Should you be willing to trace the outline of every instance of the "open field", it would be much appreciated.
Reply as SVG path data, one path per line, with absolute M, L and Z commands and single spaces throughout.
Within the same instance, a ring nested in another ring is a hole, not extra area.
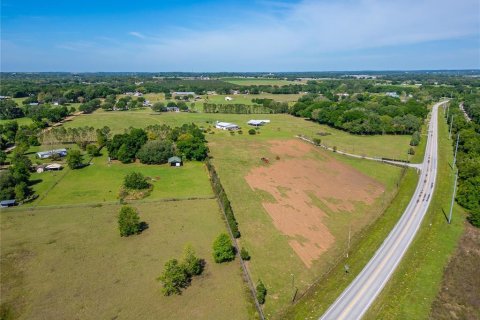
M 465 221 L 465 229 L 454 254 L 451 258 L 445 270 L 442 283 L 442 287 L 433 304 L 430 315 L 430 319 L 470 319 L 472 320 L 480 318 L 480 277 L 478 277 L 478 267 L 480 264 L 480 229 L 474 227 Z
M 290 102 L 292 103 L 297 101 L 303 94 L 275 94 L 263 93 L 261 94 L 255 94 L 247 95 L 243 94 L 233 95 L 213 95 L 203 96 L 204 100 L 202 101 L 211 103 L 222 104 L 244 104 L 249 105 L 254 104 L 251 99 L 271 99 L 278 102 Z M 230 101 L 226 101 L 224 97 L 230 97 L 234 99 Z
M 232 136 L 227 132 L 216 130 L 216 134 L 207 136 L 208 141 L 215 142 L 217 138 L 224 139 L 229 139 L 233 142 L 239 140 L 247 142 L 262 140 L 281 139 L 290 139 L 299 133 L 311 137 L 317 136 L 322 139 L 322 144 L 329 146 L 335 146 L 340 150 L 370 156 L 380 156 L 402 159 L 408 159 L 407 151 L 409 147 L 410 135 L 379 135 L 365 136 L 355 135 L 307 120 L 284 114 L 258 115 L 218 114 L 194 113 L 176 113 L 172 112 L 155 114 L 149 108 L 136 111 L 110 112 L 99 110 L 91 114 L 78 116 L 72 121 L 67 122 L 64 127 L 92 126 L 98 128 L 108 126 L 116 133 L 120 133 L 129 127 L 144 127 L 155 124 L 165 124 L 176 126 L 193 122 L 202 127 L 214 126 L 215 121 L 224 121 L 236 123 L 243 127 L 244 135 L 236 134 Z M 246 132 L 248 128 L 246 122 L 251 119 L 270 119 L 271 123 L 266 125 L 260 129 L 261 135 L 249 136 Z M 318 132 L 327 135 L 323 136 L 318 136 Z
M 32 180 L 37 181 L 33 188 L 40 198 L 31 204 L 36 206 L 109 202 L 118 201 L 118 195 L 125 175 L 133 171 L 141 172 L 146 176 L 152 178 L 150 182 L 153 186 L 152 192 L 145 200 L 152 200 L 170 198 L 213 197 L 205 166 L 200 162 L 187 162 L 181 167 L 171 167 L 167 164 L 163 165 L 146 165 L 138 163 L 125 164 L 115 161 L 108 165 L 107 154 L 105 149 L 101 157 L 93 158 L 90 165 L 84 168 L 75 170 L 65 168 L 61 171 L 55 171 L 32 174 Z
M 249 264 L 249 269 L 255 281 L 262 279 L 269 291 L 265 308 L 266 315 L 273 316 L 288 305 L 293 296 L 295 286 L 301 293 L 318 277 L 328 270 L 338 259 L 347 247 L 349 225 L 353 236 L 380 214 L 383 207 L 393 195 L 401 169 L 365 160 L 355 160 L 319 149 L 298 140 L 261 140 L 254 142 L 246 140 L 231 140 L 229 136 L 220 137 L 216 135 L 215 140 L 209 143 L 215 166 L 230 200 L 242 233 L 240 243 L 248 249 L 252 258 Z M 351 186 L 357 182 L 341 182 L 341 176 L 348 172 L 368 183 L 349 198 L 341 190 L 343 186 Z M 298 223 L 291 225 L 292 220 L 284 221 L 285 215 L 280 216 L 276 209 L 282 209 L 293 218 L 296 214 Z M 310 245 L 323 246 L 322 250 L 313 252 L 311 256 L 302 257 Z M 272 180 L 274 176 L 269 175 L 269 168 L 279 166 L 283 168 L 280 173 L 275 173 L 278 180 Z M 298 190 L 292 185 L 297 179 L 307 183 Z M 270 165 L 266 166 L 259 160 L 262 156 L 270 159 Z M 302 219 L 298 218 L 297 206 L 308 211 L 302 213 Z M 249 184 L 255 175 L 258 175 L 254 190 Z M 295 149 L 307 149 L 304 153 L 297 153 Z M 325 190 L 327 184 L 332 188 L 331 193 Z M 335 195 L 336 185 L 340 188 L 339 193 Z M 292 150 L 280 150 L 292 145 Z M 373 173 L 375 181 L 367 176 Z M 318 182 L 314 177 L 325 179 Z M 329 176 L 333 180 L 325 182 Z M 306 225 L 311 225 L 313 233 Z
M 281 86 L 292 84 L 304 84 L 307 82 L 305 81 L 293 81 L 281 79 L 270 78 L 221 78 L 221 80 L 227 82 L 232 83 L 237 85 L 250 86 L 256 85 L 258 86 L 262 85 Z
M 225 229 L 216 200 L 193 200 L 133 205 L 139 210 L 140 216 L 150 227 L 141 234 L 127 238 L 119 237 L 116 217 L 120 207 L 116 205 L 65 209 L 5 210 L 1 211 L 1 301 L 3 310 L 9 310 L 14 317 L 20 319 L 212 319 L 224 319 L 227 314 L 236 319 L 248 319 L 251 315 L 239 265 L 236 261 L 220 265 L 213 262 L 211 245 L 215 237 Z M 190 285 L 181 296 L 164 297 L 161 291 L 161 284 L 156 281 L 168 259 L 181 257 L 183 248 L 187 243 L 192 244 L 198 256 L 206 260 L 206 268 L 200 277 L 195 277 Z
M 453 213 L 452 223 L 448 225 L 445 215 L 449 212 L 454 176 L 450 166 L 453 160 L 451 140 L 448 140 L 448 127 L 445 122 L 443 112 L 439 110 L 439 148 L 438 179 L 431 205 L 413 242 L 395 273 L 366 315 L 366 319 L 425 319 L 429 317 L 432 304 L 440 289 L 444 270 L 450 258 L 453 253 L 462 234 L 465 217 L 465 211 L 455 203 Z
M 0 120 L 0 125 L 2 125 L 7 122 L 17 121 L 15 122 L 17 122 L 19 126 L 24 125 L 29 125 L 33 123 L 34 122 L 30 119 L 32 118 L 23 117 L 21 118 L 20 118 L 9 120 Z

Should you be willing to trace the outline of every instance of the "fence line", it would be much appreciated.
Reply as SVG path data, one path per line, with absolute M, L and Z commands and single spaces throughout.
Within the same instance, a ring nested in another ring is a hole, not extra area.
M 212 174 L 216 175 L 216 171 L 213 165 L 208 158 L 206 161 L 212 187 L 216 195 L 217 201 L 224 217 L 225 218 L 228 232 L 232 240 L 238 257 L 241 265 L 244 276 L 250 290 L 258 313 L 261 319 L 263 320 L 265 319 L 262 308 L 256 296 L 256 291 L 252 280 L 245 263 L 241 256 L 239 246 L 229 223 L 227 215 L 224 209 L 224 206 L 221 201 L 219 193 L 218 194 L 217 189 L 214 185 L 214 177 L 213 179 Z M 222 190 L 224 190 L 217 176 L 216 182 L 221 186 Z

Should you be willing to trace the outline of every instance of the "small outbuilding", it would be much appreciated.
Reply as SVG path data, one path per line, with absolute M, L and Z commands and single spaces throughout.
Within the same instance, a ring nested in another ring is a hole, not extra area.
M 51 171 L 55 171 L 60 170 L 62 169 L 62 165 L 57 163 L 53 163 L 51 164 L 50 164 L 46 166 L 45 166 L 44 170 Z
M 0 201 L 0 206 L 1 208 L 5 208 L 15 206 L 16 202 L 14 199 L 12 200 L 4 200 Z
M 267 123 L 270 123 L 270 120 L 250 120 L 246 123 L 249 125 L 254 126 L 256 127 L 261 126 Z
M 172 166 L 179 167 L 183 165 L 182 159 L 179 157 L 175 156 L 168 158 L 168 163 Z
M 234 99 L 231 97 L 227 96 L 223 99 L 225 99 L 225 101 L 231 101 Z

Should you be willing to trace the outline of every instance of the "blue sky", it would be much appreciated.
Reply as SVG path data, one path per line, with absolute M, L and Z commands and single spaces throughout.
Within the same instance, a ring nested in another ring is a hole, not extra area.
M 220 71 L 320 71 L 343 70 L 480 69 L 480 2 L 476 0 L 360 0 L 276 1 L 265 0 L 253 1 L 175 1 L 104 1 L 100 0 L 62 1 L 45 0 L 39 1 L 1 0 L 1 71 L 153 71 L 193 71 L 197 72 Z

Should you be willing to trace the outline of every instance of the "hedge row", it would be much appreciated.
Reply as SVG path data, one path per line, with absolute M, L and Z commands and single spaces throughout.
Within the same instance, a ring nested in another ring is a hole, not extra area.
M 222 104 L 204 103 L 203 108 L 204 113 L 217 113 L 240 114 L 266 114 L 275 113 L 272 109 L 265 107 L 262 105 L 231 104 Z
M 238 224 L 236 220 L 229 200 L 221 183 L 217 173 L 214 167 L 211 163 L 207 157 L 206 163 L 208 171 L 209 169 L 211 183 L 214 191 L 220 202 L 222 206 L 227 218 L 227 222 L 231 230 L 234 237 L 239 239 L 240 235 L 240 232 L 238 228 Z

